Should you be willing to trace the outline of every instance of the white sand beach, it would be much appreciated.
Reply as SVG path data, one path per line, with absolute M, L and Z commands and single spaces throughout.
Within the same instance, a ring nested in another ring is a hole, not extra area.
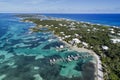
M 78 48 L 77 46 L 73 46 L 65 41 L 61 40 L 59 40 L 66 44 L 66 47 L 67 45 L 70 49 L 71 50 L 79 52 L 86 52 L 91 54 L 89 55 L 92 55 L 96 60 L 97 61 L 93 63 L 96 63 L 96 74 L 95 72 L 96 77 L 95 80 L 104 80 L 103 75 L 102 69 L 102 65 L 101 61 L 99 57 L 94 51 L 84 48 Z M 58 37 L 57 34 L 56 37 Z

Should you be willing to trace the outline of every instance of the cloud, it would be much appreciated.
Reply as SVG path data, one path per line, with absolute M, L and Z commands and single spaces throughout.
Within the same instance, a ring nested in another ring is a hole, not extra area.
M 23 2 L 23 4 L 30 5 L 34 5 L 39 4 L 45 2 L 45 0 L 27 0 Z
M 108 1 L 106 0 L 102 1 L 104 0 L 98 2 L 98 0 L 92 0 L 95 2 L 92 2 L 88 0 L 83 0 L 85 1 L 81 0 L 0 0 L 0 11 L 4 11 L 9 12 L 7 11 L 16 12 L 40 12 L 47 13 L 51 12 L 56 13 L 95 13 L 97 12 L 101 13 L 108 12 L 120 12 L 120 7 L 119 3 L 120 1 L 117 2 L 113 0 L 110 0 L 108 4 Z

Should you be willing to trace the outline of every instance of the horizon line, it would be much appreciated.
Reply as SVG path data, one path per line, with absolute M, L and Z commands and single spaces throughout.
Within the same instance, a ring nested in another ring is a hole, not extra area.
M 0 14 L 120 14 L 120 13 L 95 13 L 97 12 L 93 13 L 55 13 L 49 12 L 51 13 L 45 12 L 47 13 L 37 12 L 0 12 Z

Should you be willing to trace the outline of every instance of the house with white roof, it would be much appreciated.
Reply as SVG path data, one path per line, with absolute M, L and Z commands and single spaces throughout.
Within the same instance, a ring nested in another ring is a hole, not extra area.
M 107 46 L 102 46 L 103 51 L 104 50 L 108 50 L 110 48 Z
M 113 34 L 116 32 L 112 31 L 110 32 Z
M 81 42 L 78 38 L 73 38 L 75 39 L 71 40 L 78 44 L 78 43 L 82 43 Z
M 111 39 L 112 43 L 120 43 L 120 39 Z
M 88 44 L 86 42 L 82 42 L 82 44 L 86 47 L 88 47 Z

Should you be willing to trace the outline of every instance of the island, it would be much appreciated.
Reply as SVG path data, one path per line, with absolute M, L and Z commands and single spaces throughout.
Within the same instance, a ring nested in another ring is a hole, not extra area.
M 30 28 L 30 33 L 46 32 L 50 32 L 54 34 L 60 41 L 64 43 L 72 50 L 74 50 L 80 52 L 87 52 L 91 55 L 96 59 L 96 62 L 92 62 L 96 64 L 96 69 L 95 73 L 96 77 L 95 80 L 119 80 L 120 78 L 120 40 L 120 28 L 115 26 L 109 26 L 98 24 L 94 24 L 87 22 L 78 21 L 62 18 L 58 18 L 47 16 L 36 14 L 31 15 L 25 14 L 16 15 L 21 18 L 23 19 L 20 21 L 26 22 L 30 22 L 35 24 L 35 26 Z M 58 49 L 59 50 L 63 50 L 65 46 L 61 45 Z M 55 60 L 53 59 L 54 60 L 50 60 L 51 64 L 55 64 Z M 69 61 L 71 61 L 70 58 Z M 75 59 L 77 59 L 76 57 Z M 87 56 L 88 58 L 88 55 Z

